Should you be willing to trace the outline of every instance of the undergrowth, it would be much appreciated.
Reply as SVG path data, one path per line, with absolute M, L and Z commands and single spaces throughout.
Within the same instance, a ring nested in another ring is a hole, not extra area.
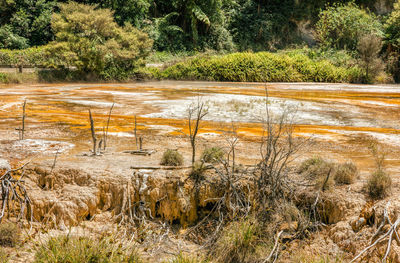
M 244 52 L 242 53 L 234 53 L 226 55 L 202 56 L 171 66 L 159 73 L 157 77 L 165 79 L 188 80 L 226 81 L 245 82 L 359 82 L 362 75 L 362 71 L 359 67 L 342 63 L 334 63 L 327 59 L 319 59 L 313 58 L 303 52 L 282 52 L 278 53 L 262 52 L 256 53 Z
M 134 248 L 130 247 L 123 247 L 121 243 L 115 242 L 117 241 L 107 237 L 101 238 L 97 240 L 87 237 L 73 237 L 66 235 L 55 237 L 50 238 L 47 242 L 38 247 L 35 256 L 34 263 L 51 263 L 55 262 L 62 263 L 128 263 L 138 263 L 142 262 Z

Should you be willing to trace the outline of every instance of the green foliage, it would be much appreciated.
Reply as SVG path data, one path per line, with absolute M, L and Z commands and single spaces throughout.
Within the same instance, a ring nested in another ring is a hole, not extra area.
M 386 42 L 390 45 L 398 50 L 400 50 L 400 0 L 399 0 L 394 4 L 394 8 L 393 12 L 392 12 L 384 25 L 385 34 Z
M 225 153 L 223 149 L 219 147 L 209 147 L 204 150 L 201 156 L 201 160 L 207 163 L 213 163 L 213 164 L 217 163 L 224 157 Z
M 177 150 L 167 149 L 163 154 L 160 164 L 162 165 L 169 166 L 179 166 L 183 164 L 183 157 Z
M 328 7 L 320 13 L 319 21 L 316 25 L 317 36 L 322 46 L 338 49 L 345 49 L 354 50 L 356 49 L 360 38 L 365 35 L 373 35 L 382 36 L 383 27 L 380 21 L 374 14 L 360 8 L 354 3 L 351 2 L 347 4 L 335 4 Z
M 304 81 L 327 82 L 350 82 L 357 81 L 360 77 L 362 73 L 357 66 L 347 67 L 336 66 L 327 60 L 314 60 L 306 55 L 297 53 L 278 53 L 260 52 L 258 53 L 235 53 L 227 55 L 198 57 L 172 66 L 168 68 L 161 73 L 162 77 L 167 79 L 188 80 L 234 81 L 242 82 L 246 81 L 251 82 L 297 82 Z
M 0 246 L 5 246 L 14 247 L 18 243 L 20 236 L 20 231 L 17 225 L 13 223 L 9 222 L 7 223 L 2 222 L 0 225 Z
M 14 0 L 12 1 L 3 1 L 0 5 L 0 48 L 21 49 L 33 46 L 45 44 L 52 39 L 52 34 L 50 26 L 51 16 L 55 6 L 56 0 L 40 0 L 36 1 L 22 0 Z
M 120 244 L 109 238 L 102 238 L 99 240 L 95 240 L 91 238 L 83 237 L 57 236 L 59 237 L 52 237 L 44 244 L 37 248 L 35 256 L 35 263 L 50 263 L 54 262 L 63 263 L 120 263 L 138 263 L 142 262 L 133 248 L 125 248 Z
M 63 61 L 63 64 L 53 65 L 52 61 L 47 62 L 52 66 L 60 68 L 67 68 L 73 66 L 79 71 L 86 74 L 91 74 L 106 79 L 126 79 L 137 67 L 143 63 L 144 59 L 149 53 L 152 43 L 145 34 L 128 24 L 123 27 L 119 27 L 114 21 L 112 12 L 107 9 L 96 9 L 92 6 L 71 2 L 60 6 L 60 13 L 53 16 L 52 27 L 55 33 L 55 41 L 49 44 L 46 49 L 46 53 L 55 58 L 56 61 Z
M 0 65 L 7 65 L 16 66 L 20 65 L 27 66 L 41 66 L 49 62 L 49 58 L 45 56 L 44 47 L 35 47 L 21 50 L 0 49 Z
M 394 77 L 396 81 L 400 81 L 400 1 L 398 0 L 394 5 L 394 9 L 384 25 L 385 35 L 385 40 L 387 47 L 388 52 L 388 56 L 389 68 Z
M 385 197 L 389 194 L 391 188 L 392 182 L 391 176 L 387 174 L 387 173 L 380 169 L 378 169 L 372 173 L 369 177 L 367 182 L 366 187 L 368 194 L 371 198 L 377 199 L 381 199 Z

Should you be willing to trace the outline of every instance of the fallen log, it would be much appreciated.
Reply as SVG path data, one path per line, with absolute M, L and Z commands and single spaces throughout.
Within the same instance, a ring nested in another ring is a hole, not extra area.
M 128 153 L 136 155 L 140 155 L 147 156 L 152 154 L 156 152 L 156 150 L 129 150 L 122 152 L 124 153 Z
M 189 169 L 193 167 L 191 166 L 131 166 L 130 169 L 139 170 L 139 169 L 152 170 L 174 170 Z

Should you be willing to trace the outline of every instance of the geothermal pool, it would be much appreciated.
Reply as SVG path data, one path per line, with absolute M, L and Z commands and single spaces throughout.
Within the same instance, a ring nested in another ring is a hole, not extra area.
M 48 145 L 48 141 L 64 140 L 65 150 L 73 147 L 68 143 L 70 134 L 80 134 L 89 129 L 88 108 L 94 115 L 96 128 L 100 133 L 106 124 L 109 108 L 115 103 L 110 124 L 109 135 L 117 137 L 133 137 L 134 116 L 137 116 L 138 129 L 159 134 L 179 135 L 185 133 L 187 110 L 188 106 L 200 99 L 206 104 L 209 110 L 200 133 L 206 137 L 218 136 L 224 128 L 234 122 L 240 135 L 244 138 L 251 140 L 259 137 L 262 133 L 261 119 L 265 116 L 266 101 L 265 90 L 269 91 L 267 105 L 271 113 L 278 116 L 284 108 L 292 111 L 296 136 L 312 136 L 318 140 L 348 143 L 364 135 L 394 147 L 400 143 L 400 86 L 392 85 L 361 85 L 339 84 L 291 83 L 270 84 L 254 83 L 180 82 L 176 81 L 163 81 L 159 82 L 143 82 L 123 84 L 52 84 L 30 85 L 0 85 L 0 135 L 2 139 L 18 139 L 18 133 L 15 129 L 20 125 L 23 100 L 27 101 L 26 116 L 27 130 L 30 139 L 36 139 L 28 143 L 36 145 L 39 150 Z

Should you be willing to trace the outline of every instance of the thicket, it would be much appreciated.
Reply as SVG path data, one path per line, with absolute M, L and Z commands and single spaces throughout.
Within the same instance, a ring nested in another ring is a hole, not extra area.
M 267 52 L 249 53 L 237 53 L 208 57 L 198 57 L 169 67 L 159 74 L 159 78 L 186 80 L 234 81 L 267 82 L 301 82 L 305 81 L 320 82 L 357 82 L 362 76 L 362 70 L 357 66 L 346 66 L 336 65 L 332 62 L 328 60 L 311 58 L 301 51 L 274 53 Z

